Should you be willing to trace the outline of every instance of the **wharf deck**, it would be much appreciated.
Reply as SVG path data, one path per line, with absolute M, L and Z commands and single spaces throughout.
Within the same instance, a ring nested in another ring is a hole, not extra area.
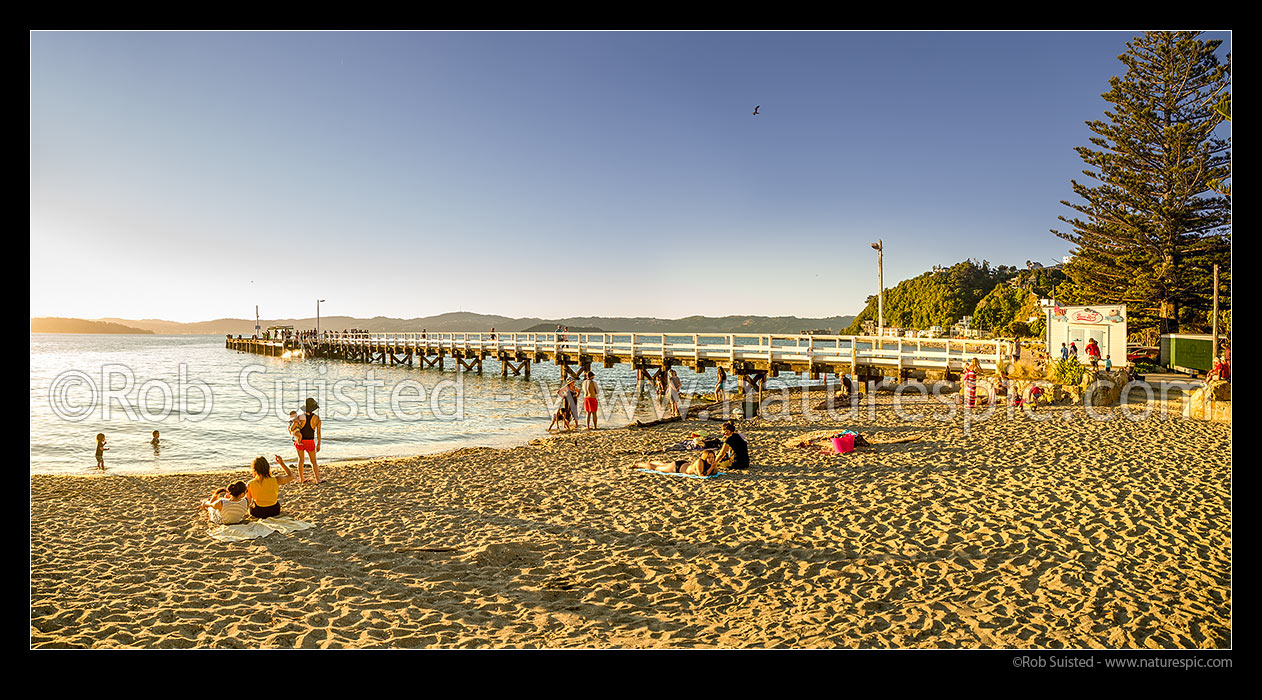
M 1012 347 L 1008 341 L 814 335 L 678 333 L 504 333 L 470 332 L 351 333 L 329 332 L 320 336 L 286 340 L 268 340 L 228 337 L 226 348 L 271 356 L 298 355 L 307 357 L 442 369 L 446 360 L 454 361 L 457 370 L 482 371 L 484 359 L 498 360 L 503 375 L 530 375 L 530 365 L 548 361 L 559 367 L 562 378 L 579 375 L 597 364 L 607 368 L 623 363 L 650 374 L 680 365 L 701 373 L 714 366 L 736 376 L 747 376 L 757 383 L 787 370 L 813 379 L 846 373 L 859 381 L 884 377 L 899 379 L 956 379 L 967 361 L 977 358 L 984 372 L 994 372 L 1011 358 Z

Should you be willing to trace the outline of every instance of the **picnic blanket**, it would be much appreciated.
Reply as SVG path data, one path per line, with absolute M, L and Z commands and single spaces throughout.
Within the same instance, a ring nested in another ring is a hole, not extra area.
M 286 534 L 315 527 L 313 524 L 304 522 L 285 516 L 278 516 L 259 520 L 228 525 L 221 525 L 213 527 L 209 530 L 209 535 L 216 540 L 228 542 L 237 542 L 261 538 L 277 532 Z
M 723 472 L 719 472 L 708 476 L 701 476 L 689 474 L 673 472 L 662 472 L 650 469 L 638 469 L 636 471 L 669 476 L 675 476 L 699 479 L 710 479 L 727 474 Z

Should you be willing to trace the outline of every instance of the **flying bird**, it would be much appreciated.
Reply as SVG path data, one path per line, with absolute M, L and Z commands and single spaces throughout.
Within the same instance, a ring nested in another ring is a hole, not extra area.
M 760 105 L 758 106 L 756 106 L 754 111 L 751 113 L 756 116 L 760 113 L 759 112 Z

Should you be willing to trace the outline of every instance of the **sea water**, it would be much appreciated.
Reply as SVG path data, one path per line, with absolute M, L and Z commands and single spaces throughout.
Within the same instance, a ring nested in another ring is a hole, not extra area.
M 506 447 L 546 435 L 560 385 L 560 369 L 550 363 L 533 364 L 530 380 L 522 376 L 501 377 L 499 362 L 485 359 L 483 373 L 457 371 L 450 358 L 443 370 L 336 360 L 269 357 L 226 349 L 223 336 L 31 334 L 30 457 L 31 473 L 96 473 L 95 435 L 106 434 L 105 473 L 154 473 L 243 469 L 255 456 L 279 454 L 288 462 L 297 456 L 287 431 L 288 411 L 301 409 L 308 396 L 317 399 L 322 427 L 321 463 L 371 457 L 425 454 L 472 446 Z M 650 390 L 635 398 L 635 371 L 625 363 L 612 368 L 592 367 L 604 392 L 600 427 L 615 427 L 658 416 Z M 678 367 L 685 394 L 712 393 L 716 378 L 713 367 L 702 374 Z M 771 389 L 803 383 L 801 378 L 787 372 L 768 382 Z M 161 433 L 157 447 L 150 445 L 154 429 Z M 736 379 L 729 375 L 729 391 Z

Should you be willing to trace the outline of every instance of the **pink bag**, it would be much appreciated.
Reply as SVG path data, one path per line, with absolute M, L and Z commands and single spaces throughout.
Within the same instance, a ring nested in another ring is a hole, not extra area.
M 838 437 L 833 437 L 832 441 L 835 452 L 842 454 L 851 452 L 854 448 L 854 442 L 855 434 L 851 432 L 847 432 Z

